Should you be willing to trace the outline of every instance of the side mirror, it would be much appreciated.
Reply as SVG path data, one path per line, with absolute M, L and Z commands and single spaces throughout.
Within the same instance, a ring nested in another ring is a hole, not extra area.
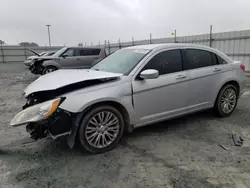
M 149 69 L 142 71 L 140 74 L 140 78 L 145 79 L 155 79 L 159 77 L 159 72 L 157 70 L 153 69 Z
M 62 57 L 65 58 L 69 56 L 67 54 L 63 54 Z

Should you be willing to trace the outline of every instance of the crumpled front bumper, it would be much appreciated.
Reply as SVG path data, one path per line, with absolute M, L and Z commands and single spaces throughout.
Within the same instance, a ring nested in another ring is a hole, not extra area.
M 25 62 L 24 60 L 24 65 L 28 67 L 32 64 L 33 61 L 31 60 L 26 60 Z
M 30 72 L 34 74 L 38 74 L 42 75 L 43 73 L 44 68 L 41 63 L 32 63 L 29 68 L 29 70 L 32 71 Z
M 56 112 L 47 119 L 43 120 L 38 122 L 32 123 L 27 124 L 26 129 L 26 131 L 32 136 L 30 137 L 36 140 L 44 138 L 48 136 L 50 136 L 54 139 L 65 135 L 69 135 L 71 132 L 74 121 L 75 114 L 68 112 L 62 109 L 58 108 Z

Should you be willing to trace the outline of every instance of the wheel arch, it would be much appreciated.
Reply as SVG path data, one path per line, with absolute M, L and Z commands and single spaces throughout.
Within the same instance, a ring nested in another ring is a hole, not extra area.
M 215 101 L 214 99 L 214 104 L 215 104 L 218 98 L 220 92 L 223 88 L 224 87 L 229 84 L 230 84 L 234 85 L 237 89 L 237 97 L 239 97 L 240 91 L 240 87 L 239 83 L 235 80 L 229 80 L 227 81 L 221 86 L 219 91 L 217 93 Z
M 94 108 L 98 106 L 108 105 L 109 106 L 115 107 L 121 114 L 124 120 L 125 125 L 124 130 L 126 132 L 132 132 L 133 128 L 133 127 L 130 123 L 130 117 L 128 112 L 126 108 L 120 103 L 116 101 L 109 100 L 107 101 L 102 101 L 94 103 L 90 105 L 84 110 L 84 114 L 88 112 Z
M 132 132 L 134 127 L 132 126 L 134 125 L 130 124 L 130 117 L 128 112 L 126 108 L 120 103 L 116 101 L 108 100 L 106 101 L 101 101 L 93 103 L 88 106 L 81 111 L 77 116 L 74 124 L 73 125 L 71 134 L 67 137 L 67 143 L 71 149 L 72 148 L 74 147 L 77 136 L 77 133 L 79 129 L 79 126 L 83 119 L 84 115 L 94 108 L 98 106 L 104 105 L 108 105 L 116 108 L 121 114 L 124 119 L 125 126 L 124 128 L 124 132 L 127 133 Z
M 61 68 L 59 64 L 57 62 L 50 60 L 48 61 L 44 61 L 42 64 L 44 68 L 49 67 L 47 66 L 52 66 L 58 68 L 56 69 L 60 69 Z

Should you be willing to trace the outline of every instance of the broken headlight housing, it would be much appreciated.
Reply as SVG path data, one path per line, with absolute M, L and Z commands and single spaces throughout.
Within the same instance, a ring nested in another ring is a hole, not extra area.
M 52 114 L 54 113 L 60 104 L 60 103 L 62 99 L 60 98 L 56 99 L 55 99 L 44 102 L 27 108 L 24 110 L 20 112 L 11 120 L 10 125 L 15 127 L 29 123 L 36 122 L 41 120 L 46 119 Z

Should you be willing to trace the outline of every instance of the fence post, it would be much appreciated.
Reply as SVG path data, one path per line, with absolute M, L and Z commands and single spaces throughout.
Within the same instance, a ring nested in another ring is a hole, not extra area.
M 177 33 L 176 35 L 176 30 L 175 28 L 174 35 L 174 43 L 177 43 L 177 37 L 176 39 L 177 35 L 176 37 Z
M 152 44 L 152 33 L 150 33 L 150 44 Z
M 23 46 L 24 49 L 25 59 L 27 59 L 27 55 L 26 51 L 25 44 Z
M 132 35 L 132 46 L 134 46 L 134 37 Z
M 108 39 L 108 50 L 110 56 L 110 41 Z
M 212 39 L 213 41 L 212 36 L 212 25 L 210 25 L 210 33 L 209 46 L 212 47 Z
M 2 46 L 2 42 L 1 44 L 1 48 L 2 58 L 2 62 L 5 63 L 4 59 L 4 55 Z

